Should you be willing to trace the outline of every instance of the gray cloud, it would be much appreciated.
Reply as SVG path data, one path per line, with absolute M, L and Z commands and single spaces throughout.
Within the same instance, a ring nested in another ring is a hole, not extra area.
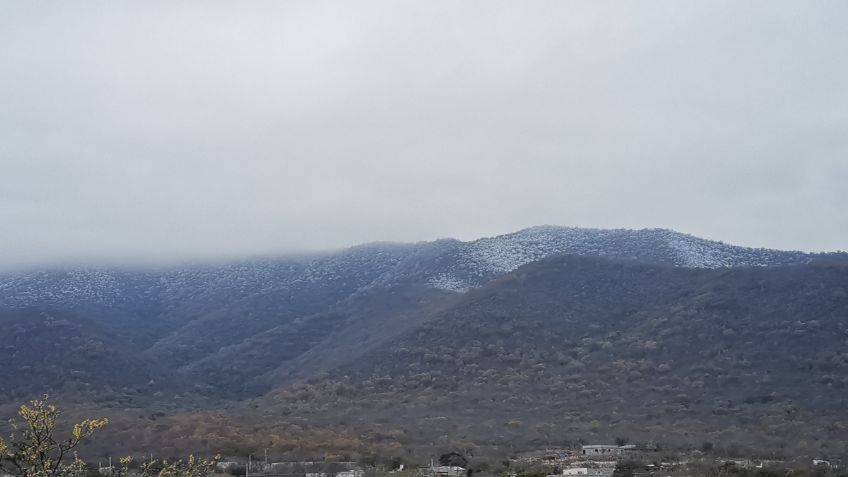
M 69 260 L 164 260 L 214 258 L 340 247 L 373 240 L 419 240 L 450 236 L 468 239 L 542 223 L 605 227 L 664 227 L 746 245 L 812 250 L 848 249 L 848 221 L 848 38 L 844 33 L 848 7 L 844 2 L 594 2 L 390 2 L 160 2 L 5 3 L 0 25 L 0 264 L 13 266 Z

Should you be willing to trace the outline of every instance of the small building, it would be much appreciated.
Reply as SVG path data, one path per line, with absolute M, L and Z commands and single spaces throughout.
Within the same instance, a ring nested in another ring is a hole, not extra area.
M 584 445 L 581 450 L 582 455 L 589 456 L 605 456 L 618 455 L 621 453 L 620 446 L 616 445 Z
M 565 468 L 562 472 L 561 476 L 600 477 L 611 477 L 614 471 L 613 467 L 581 467 L 577 468 Z M 559 473 L 558 475 L 548 476 L 549 477 L 560 477 Z
M 431 468 L 431 477 L 465 477 L 466 473 L 466 469 L 462 467 L 456 466 L 436 466 Z
M 590 458 L 615 458 L 632 451 L 636 451 L 636 446 L 631 444 L 632 445 L 624 445 L 620 446 L 616 445 L 584 445 L 581 449 L 581 455 Z
M 588 475 L 588 468 L 583 467 L 581 468 L 567 468 L 562 470 L 562 475 L 567 476 L 584 476 Z
M 356 469 L 352 470 L 342 471 L 335 474 L 336 477 L 364 477 L 364 471 Z

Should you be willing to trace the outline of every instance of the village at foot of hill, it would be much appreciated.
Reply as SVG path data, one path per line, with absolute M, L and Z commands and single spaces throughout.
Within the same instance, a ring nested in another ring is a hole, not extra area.
M 468 449 L 434 454 L 428 461 L 422 464 L 396 457 L 369 456 L 356 461 L 329 460 L 313 461 L 276 461 L 266 453 L 258 457 L 225 457 L 218 462 L 208 477 L 469 477 L 474 476 L 528 477 L 844 477 L 848 475 L 840 461 L 817 459 L 809 461 L 796 461 L 736 455 L 718 455 L 707 442 L 702 449 L 680 452 L 667 452 L 652 444 L 602 444 L 584 445 L 571 448 L 549 448 L 523 452 L 501 459 L 494 457 L 481 458 Z M 109 460 L 89 470 L 89 474 L 107 477 L 145 476 L 143 459 L 138 465 L 139 469 L 120 469 Z

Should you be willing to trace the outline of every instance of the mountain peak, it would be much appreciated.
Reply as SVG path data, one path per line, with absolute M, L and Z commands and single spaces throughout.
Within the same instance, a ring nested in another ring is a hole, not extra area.
M 764 266 L 783 265 L 809 262 L 811 255 L 802 252 L 747 248 L 704 239 L 667 229 L 600 229 L 541 225 L 498 236 L 483 238 L 458 245 L 455 262 L 450 268 L 433 277 L 430 283 L 435 287 L 456 291 L 461 291 L 480 286 L 495 276 L 512 271 L 521 266 L 550 256 L 568 254 L 617 258 L 695 268 L 716 268 L 746 266 Z

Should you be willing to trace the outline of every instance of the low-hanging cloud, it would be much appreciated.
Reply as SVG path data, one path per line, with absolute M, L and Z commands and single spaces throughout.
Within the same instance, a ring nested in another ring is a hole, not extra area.
M 844 33 L 848 4 L 841 2 L 593 2 L 578 2 L 153 2 L 6 3 L 0 22 L 0 265 L 10 267 L 66 261 L 213 259 L 340 247 L 373 240 L 413 241 L 450 236 L 467 239 L 544 223 L 601 227 L 664 227 L 746 245 L 811 250 L 847 249 L 848 222 L 848 37 Z

